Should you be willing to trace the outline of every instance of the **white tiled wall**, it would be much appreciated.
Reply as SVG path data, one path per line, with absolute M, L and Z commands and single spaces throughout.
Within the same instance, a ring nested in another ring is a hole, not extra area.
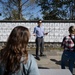
M 42 23 L 42 24 L 45 28 L 45 32 L 49 32 L 50 33 L 46 36 L 44 36 L 44 41 L 47 42 L 61 42 L 64 36 L 68 35 L 69 34 L 68 31 L 69 26 L 73 25 L 74 27 L 75 25 L 75 23 Z M 16 23 L 12 22 L 14 23 L 8 23 L 10 22 L 7 23 L 4 22 L 0 23 L 0 42 L 6 42 L 11 31 L 14 27 L 18 26 L 22 25 L 20 26 L 24 26 L 28 28 L 29 28 L 31 35 L 29 42 L 30 41 L 31 42 L 35 42 L 35 36 L 33 36 L 33 31 L 35 26 L 37 26 L 37 23 L 27 23 L 29 22 L 25 23 Z

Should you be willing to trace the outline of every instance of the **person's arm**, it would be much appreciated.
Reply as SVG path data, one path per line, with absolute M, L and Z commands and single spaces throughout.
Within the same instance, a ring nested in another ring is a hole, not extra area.
M 64 37 L 62 43 L 61 42 L 61 47 L 64 48 L 65 47 L 65 43 L 66 37 Z
M 39 70 L 35 59 L 31 54 L 31 63 L 29 75 L 40 75 Z
M 49 33 L 47 32 L 45 33 L 43 34 L 46 35 Z
M 45 30 L 43 26 L 43 34 L 46 35 L 48 34 L 48 32 L 44 32 Z
M 36 28 L 34 28 L 33 35 L 36 36 Z

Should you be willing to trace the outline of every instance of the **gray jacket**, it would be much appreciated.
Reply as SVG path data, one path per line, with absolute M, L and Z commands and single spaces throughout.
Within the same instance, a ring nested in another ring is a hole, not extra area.
M 9 73 L 9 75 L 26 75 L 28 72 L 28 75 L 40 75 L 39 72 L 37 64 L 35 59 L 32 55 L 28 54 L 28 60 L 26 64 L 21 63 L 20 66 L 21 64 L 21 69 L 14 73 Z M 3 75 L 5 71 L 4 72 L 4 67 L 1 63 L 0 66 L 0 75 Z M 24 72 L 25 70 L 26 74 Z M 15 62 L 15 64 L 16 64 L 16 63 Z M 23 68 L 24 68 L 24 69 L 23 70 Z

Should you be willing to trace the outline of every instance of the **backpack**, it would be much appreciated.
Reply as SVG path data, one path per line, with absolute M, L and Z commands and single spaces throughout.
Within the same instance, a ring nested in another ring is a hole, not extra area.
M 69 36 L 73 42 L 74 44 L 74 51 L 75 49 L 75 38 L 73 39 L 70 34 Z

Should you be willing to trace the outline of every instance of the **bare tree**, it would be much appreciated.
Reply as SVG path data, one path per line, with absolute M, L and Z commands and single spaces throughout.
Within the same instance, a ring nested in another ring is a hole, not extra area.
M 17 16 L 17 20 L 22 20 L 24 15 L 26 15 L 26 11 L 31 9 L 34 8 L 35 4 L 35 0 L 5 0 L 7 1 L 3 0 L 0 0 L 0 4 L 2 4 L 3 12 L 4 16 L 9 18 L 10 17 L 12 19 L 14 13 L 13 10 L 16 11 L 16 16 L 17 14 L 16 18 Z M 16 19 L 15 17 L 14 20 Z

